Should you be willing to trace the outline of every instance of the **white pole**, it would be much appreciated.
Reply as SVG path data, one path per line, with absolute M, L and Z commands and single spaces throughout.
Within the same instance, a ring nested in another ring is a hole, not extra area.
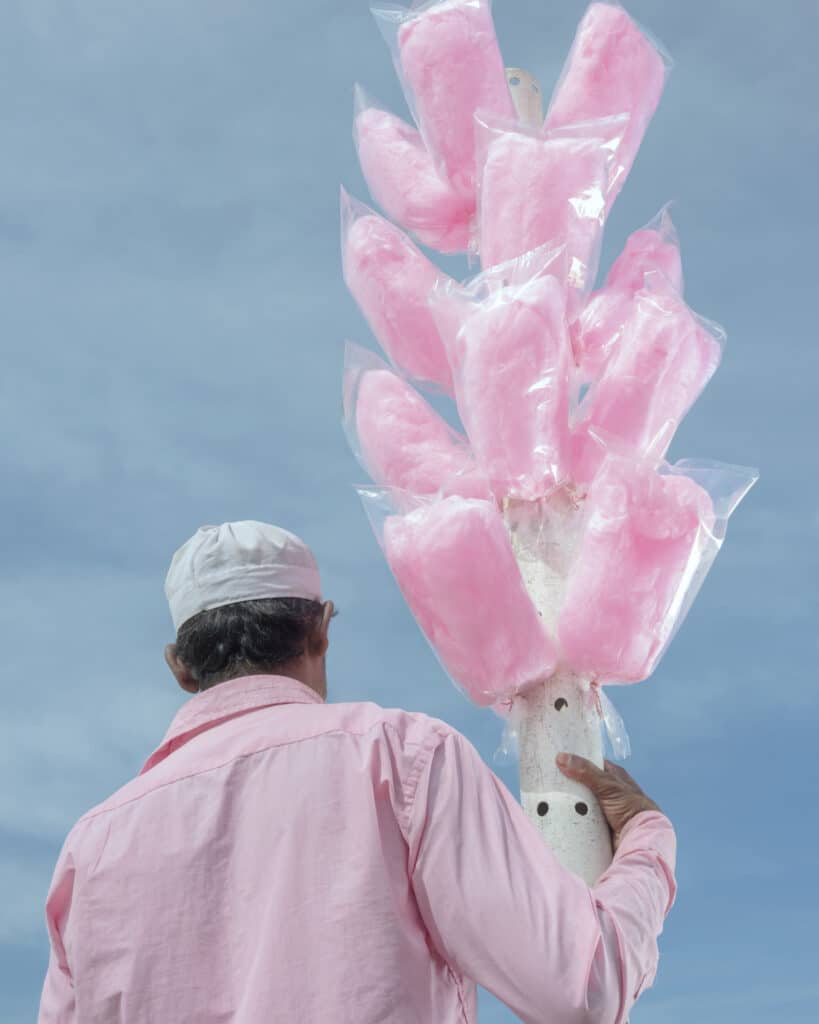
M 510 91 L 519 119 L 528 126 L 538 129 L 542 127 L 544 117 L 541 91 L 539 83 L 529 72 L 519 68 L 506 68 L 506 76 Z
M 554 760 L 560 750 L 579 754 L 604 767 L 600 708 L 589 679 L 560 668 L 550 679 L 516 699 L 514 712 L 518 726 L 521 805 L 563 865 L 593 885 L 612 861 L 611 831 L 591 790 L 563 775 Z M 562 490 L 538 502 L 504 501 L 503 511 L 512 546 L 529 593 L 547 629 L 553 637 L 580 524 L 581 507 L 570 492 Z M 538 81 L 522 68 L 507 68 L 507 81 L 520 121 L 539 130 L 543 122 L 542 94 Z
M 612 851 L 609 827 L 595 798 L 587 788 L 563 775 L 555 763 L 555 755 L 563 750 L 582 755 L 603 768 L 602 732 L 590 682 L 569 671 L 558 670 L 549 680 L 521 698 L 522 705 L 519 711 L 519 737 L 521 804 L 562 864 L 592 886 L 611 863 Z
M 613 860 L 610 828 L 594 795 L 583 785 L 567 778 L 554 763 L 557 752 L 565 751 L 587 757 L 601 769 L 604 765 L 601 708 L 590 680 L 560 667 L 552 677 L 515 699 L 513 711 L 518 728 L 521 805 L 562 864 L 592 886 Z M 538 502 L 504 501 L 502 509 L 510 540 L 528 592 L 550 634 L 554 634 L 581 521 L 582 507 L 570 491 L 563 489 Z

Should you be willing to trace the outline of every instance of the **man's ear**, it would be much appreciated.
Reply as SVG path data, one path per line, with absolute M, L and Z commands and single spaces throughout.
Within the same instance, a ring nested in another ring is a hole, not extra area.
M 199 692 L 200 688 L 199 684 L 182 661 L 178 659 L 176 644 L 167 644 L 164 650 L 165 660 L 174 676 L 182 689 L 190 693 L 195 693 Z
M 312 653 L 319 657 L 321 657 L 325 655 L 329 646 L 329 623 L 334 614 L 334 605 L 332 601 L 326 601 L 323 606 L 321 621 L 316 628 L 310 643 L 310 649 Z

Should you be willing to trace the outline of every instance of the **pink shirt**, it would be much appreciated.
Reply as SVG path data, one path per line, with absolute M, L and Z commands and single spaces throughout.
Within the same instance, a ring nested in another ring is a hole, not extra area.
M 222 683 L 187 700 L 138 776 L 81 818 L 69 833 L 60 854 L 46 904 L 52 954 L 41 998 L 39 1024 L 347 1024 L 451 1024 L 476 1021 L 476 981 L 503 1000 L 525 1022 L 621 1024 L 636 997 L 653 979 L 658 957 L 656 938 L 675 896 L 675 836 L 670 822 L 660 813 L 641 813 L 626 828 L 614 862 L 593 889 L 561 867 L 517 802 L 462 735 L 437 719 L 367 703 L 327 704 L 304 684 L 282 676 L 251 676 Z

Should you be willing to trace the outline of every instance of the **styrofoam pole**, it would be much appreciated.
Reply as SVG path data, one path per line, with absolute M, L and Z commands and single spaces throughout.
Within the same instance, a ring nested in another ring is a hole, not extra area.
M 564 776 L 554 760 L 560 750 L 579 754 L 604 767 L 601 710 L 591 680 L 561 668 L 552 677 L 515 699 L 514 713 L 518 728 L 521 805 L 563 865 L 593 885 L 612 861 L 611 831 L 595 797 L 588 788 Z M 562 490 L 538 502 L 504 501 L 504 519 L 526 587 L 547 629 L 553 637 L 578 534 L 581 509 L 571 492 Z M 506 68 L 506 78 L 520 122 L 539 130 L 543 123 L 542 92 L 532 73 L 520 68 Z
M 566 777 L 555 764 L 555 755 L 562 750 L 577 753 L 603 768 L 602 732 L 590 681 L 571 672 L 560 670 L 545 683 L 520 698 L 524 705 L 519 711 L 519 740 L 521 803 L 524 809 L 562 864 L 592 886 L 611 863 L 612 850 L 609 826 L 596 799 L 588 788 Z
M 601 707 L 590 679 L 560 668 L 551 678 L 515 698 L 513 711 L 518 728 L 521 805 L 562 864 L 592 886 L 613 860 L 610 828 L 594 795 L 583 785 L 564 776 L 554 760 L 557 753 L 565 751 L 586 757 L 602 769 L 604 764 Z M 581 521 L 581 506 L 569 491 L 561 490 L 538 502 L 505 501 L 502 510 L 514 552 L 528 592 L 548 630 L 553 636 Z
M 506 68 L 506 75 L 509 88 L 518 116 L 522 123 L 539 130 L 542 126 L 544 118 L 542 96 L 539 83 L 529 72 L 519 68 Z

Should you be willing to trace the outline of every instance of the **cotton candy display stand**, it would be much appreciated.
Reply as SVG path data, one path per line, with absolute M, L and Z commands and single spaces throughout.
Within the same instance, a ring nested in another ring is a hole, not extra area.
M 603 687 L 644 681 L 655 671 L 722 545 L 728 519 L 756 478 L 756 471 L 709 461 L 665 461 L 677 428 L 719 365 L 725 333 L 685 304 L 679 244 L 668 208 L 630 236 L 598 289 L 594 289 L 605 219 L 624 185 L 663 92 L 671 62 L 662 49 L 615 1 L 590 4 L 544 115 L 540 85 L 525 69 L 503 66 L 488 0 L 424 0 L 406 8 L 390 5 L 373 11 L 389 45 L 415 127 L 356 89 L 354 136 L 364 178 L 385 217 L 342 192 L 342 251 L 345 281 L 390 362 L 349 343 L 344 368 L 344 425 L 353 450 L 375 484 L 358 489 L 390 569 L 417 622 L 453 683 L 478 706 L 490 708 L 504 721 L 503 749 L 518 749 L 522 807 L 563 864 L 592 885 L 612 860 L 610 829 L 592 793 L 557 770 L 555 754 L 577 752 L 602 768 L 606 734 L 615 757 L 629 756 L 626 731 Z M 460 281 L 443 273 L 419 246 L 471 255 L 470 276 Z

